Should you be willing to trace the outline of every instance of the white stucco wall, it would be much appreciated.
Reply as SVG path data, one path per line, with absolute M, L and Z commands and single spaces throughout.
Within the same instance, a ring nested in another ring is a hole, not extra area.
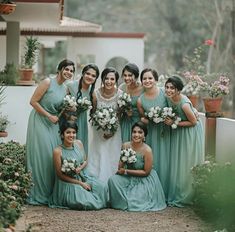
M 6 59 L 6 36 L 0 36 L 0 70 L 1 70 L 5 67 Z
M 231 162 L 235 162 L 235 120 L 230 119 L 226 118 L 217 118 L 216 127 L 216 160 L 222 163 L 224 163 L 228 161 Z
M 95 55 L 95 62 L 98 66 L 101 72 L 105 67 L 105 66 L 109 60 L 115 57 L 123 57 L 130 62 L 134 63 L 138 66 L 141 71 L 144 65 L 144 40 L 139 38 L 96 38 L 98 37 L 90 38 L 76 38 L 72 37 L 68 39 L 67 56 L 70 59 L 76 62 L 79 54 L 86 55 Z
M 22 144 L 25 144 L 26 140 L 27 127 L 29 115 L 32 109 L 32 108 L 29 102 L 30 102 L 31 97 L 36 87 L 37 86 L 8 86 L 5 91 L 5 97 L 6 95 L 4 102 L 6 103 L 1 106 L 0 110 L 2 114 L 7 115 L 10 122 L 10 124 L 7 129 L 8 135 L 8 137 L 1 139 L 5 142 L 12 140 L 16 141 Z

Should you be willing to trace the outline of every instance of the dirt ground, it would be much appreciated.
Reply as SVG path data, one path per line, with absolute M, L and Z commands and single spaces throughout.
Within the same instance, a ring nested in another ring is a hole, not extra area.
M 95 232 L 156 232 L 154 231 L 163 232 L 211 232 L 213 231 L 210 226 L 206 224 L 198 218 L 190 208 L 177 208 L 169 207 L 164 210 L 157 212 L 127 212 L 110 209 L 106 209 L 98 211 L 80 211 L 60 209 L 52 209 L 45 206 L 26 206 L 22 217 L 17 221 L 16 228 L 16 232 L 26 232 L 29 227 L 31 227 L 31 229 L 27 231 L 36 232 L 53 232 Z

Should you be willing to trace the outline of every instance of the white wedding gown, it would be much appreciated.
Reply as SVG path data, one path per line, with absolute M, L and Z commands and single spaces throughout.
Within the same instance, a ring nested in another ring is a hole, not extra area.
M 118 163 L 119 163 L 121 147 L 122 143 L 121 138 L 121 134 L 120 125 L 112 137 L 108 139 L 103 138 L 104 133 L 101 129 L 97 130 L 95 126 L 90 126 L 90 134 L 88 154 L 88 169 L 91 174 L 95 176 L 102 181 L 106 183 L 111 176 L 115 174 L 118 168 Z M 117 102 L 118 98 L 122 92 L 122 91 L 118 89 L 116 94 L 111 98 L 107 99 L 102 96 L 98 88 L 95 93 L 97 100 L 97 108 L 108 107 L 112 107 L 113 109 L 117 109 Z

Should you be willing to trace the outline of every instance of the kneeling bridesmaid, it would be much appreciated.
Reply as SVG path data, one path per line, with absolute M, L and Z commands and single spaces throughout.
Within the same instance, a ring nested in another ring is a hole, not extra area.
M 53 155 L 55 171 L 56 171 L 56 179 L 52 194 L 49 200 L 49 206 L 53 208 L 55 207 L 62 208 L 74 209 L 83 210 L 92 210 L 104 208 L 107 206 L 108 190 L 106 186 L 95 178 L 90 176 L 86 173 L 85 168 L 87 164 L 86 157 L 82 143 L 80 140 L 75 140 L 78 129 L 76 123 L 72 122 L 64 122 L 60 127 L 60 132 L 62 141 L 63 141 L 61 145 L 54 149 Z
M 147 134 L 147 129 L 145 125 L 141 122 L 137 122 L 132 126 L 131 135 L 131 141 L 123 144 L 121 154 L 118 170 L 116 174 L 110 178 L 108 182 L 111 208 L 120 209 L 130 211 L 156 211 L 164 209 L 166 206 L 164 193 L 156 171 L 152 169 L 153 161 L 153 157 L 151 148 L 147 144 L 143 143 Z

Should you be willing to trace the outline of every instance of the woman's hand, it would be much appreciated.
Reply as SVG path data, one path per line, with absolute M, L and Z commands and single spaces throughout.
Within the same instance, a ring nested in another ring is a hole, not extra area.
M 84 182 L 81 182 L 80 184 L 85 190 L 90 191 L 91 191 L 91 187 L 88 183 Z
M 167 117 L 166 118 L 164 122 L 166 125 L 171 126 L 174 122 L 171 118 Z
M 131 109 L 126 112 L 126 113 L 128 117 L 131 117 L 133 113 L 132 109 Z
M 75 170 L 76 174 L 80 174 L 80 173 L 82 170 L 81 166 L 77 167 Z
M 148 124 L 149 122 L 149 120 L 147 118 L 143 117 L 141 117 L 141 121 L 145 124 Z
M 199 114 L 197 110 L 197 108 L 196 110 L 193 106 L 193 111 L 195 116 L 198 121 L 199 119 Z
M 111 133 L 104 133 L 103 138 L 108 139 L 110 138 L 115 134 Z
M 69 106 L 67 108 L 66 106 L 66 111 L 76 112 L 77 108 L 76 106 L 71 106 L 73 107 Z
M 116 174 L 123 175 L 125 174 L 125 169 L 123 168 L 119 168 L 116 173 Z
M 53 115 L 49 115 L 48 118 L 50 121 L 51 122 L 55 124 L 58 122 L 59 118 L 57 116 Z

